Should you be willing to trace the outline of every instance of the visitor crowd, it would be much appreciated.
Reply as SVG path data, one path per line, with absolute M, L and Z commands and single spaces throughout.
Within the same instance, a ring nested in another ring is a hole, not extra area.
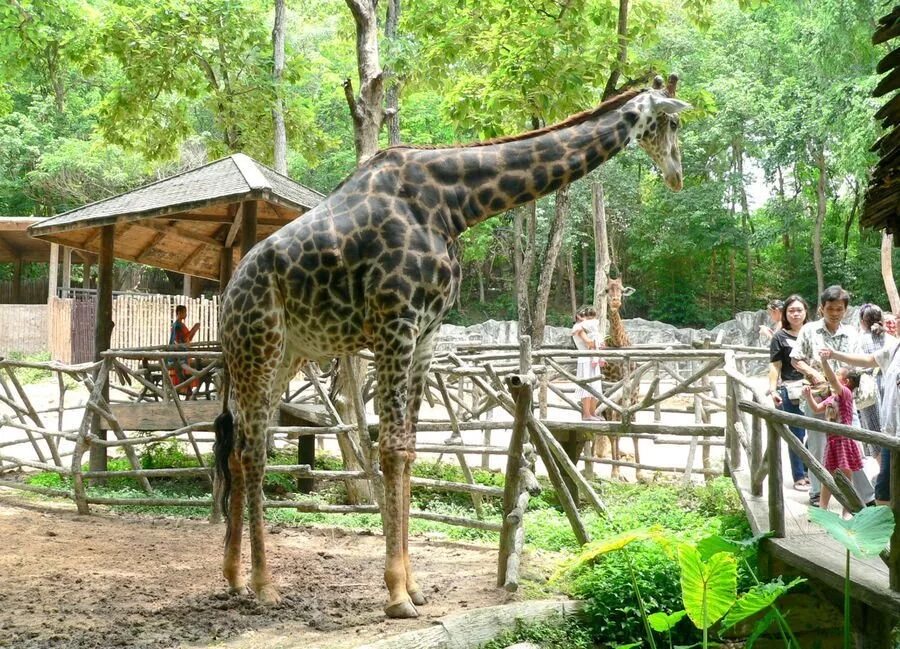
M 818 319 L 811 318 L 809 304 L 798 294 L 770 302 L 767 309 L 773 325 L 760 327 L 760 336 L 770 341 L 769 393 L 775 406 L 786 412 L 821 418 L 892 435 L 898 434 L 900 379 L 900 358 L 895 315 L 873 304 L 863 304 L 858 313 L 858 326 L 844 323 L 849 303 L 849 295 L 841 286 L 829 286 L 819 297 Z M 890 500 L 890 451 L 861 443 L 845 437 L 791 427 L 792 432 L 829 473 L 843 472 L 851 481 L 865 504 L 886 503 Z M 831 495 L 793 450 L 788 450 L 795 490 L 809 491 L 809 505 L 827 508 Z M 879 471 L 874 485 L 863 470 L 864 460 L 868 456 L 878 463 Z

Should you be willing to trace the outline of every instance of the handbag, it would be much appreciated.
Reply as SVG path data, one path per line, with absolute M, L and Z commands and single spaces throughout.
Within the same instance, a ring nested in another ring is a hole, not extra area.
M 854 397 L 855 407 L 860 410 L 873 406 L 877 403 L 877 385 L 873 375 L 863 372 L 860 376 L 860 381 L 858 386 L 854 391 Z
M 801 379 L 797 380 L 791 381 L 784 381 L 782 385 L 786 390 L 788 399 L 792 401 L 799 401 L 802 397 L 804 388 L 807 384 Z

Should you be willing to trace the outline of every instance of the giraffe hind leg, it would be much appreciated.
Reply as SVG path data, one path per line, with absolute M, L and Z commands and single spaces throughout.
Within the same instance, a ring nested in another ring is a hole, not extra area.
M 240 450 L 235 449 L 230 455 L 228 460 L 231 473 L 231 490 L 228 505 L 223 572 L 228 583 L 230 592 L 242 594 L 247 590 L 246 581 L 241 573 L 241 551 L 245 490 Z
M 268 408 L 258 408 L 242 414 L 242 422 L 245 432 L 245 443 L 241 458 L 247 497 L 248 523 L 251 545 L 251 564 L 252 568 L 250 585 L 260 602 L 265 605 L 277 605 L 282 599 L 274 584 L 268 568 L 266 555 L 262 488 L 266 461 L 266 437 L 268 418 Z

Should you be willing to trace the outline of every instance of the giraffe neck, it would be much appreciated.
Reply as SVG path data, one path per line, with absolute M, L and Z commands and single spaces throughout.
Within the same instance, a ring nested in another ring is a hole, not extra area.
M 454 239 L 465 230 L 496 214 L 530 202 L 582 177 L 623 149 L 633 139 L 640 137 L 650 121 L 650 103 L 644 93 L 636 95 L 617 108 L 585 113 L 586 117 L 571 119 L 572 124 L 542 130 L 506 141 L 453 148 L 425 149 L 400 149 L 406 165 L 419 163 L 423 182 L 432 186 L 428 188 L 412 186 L 408 193 L 421 195 L 425 204 L 429 202 L 442 204 L 446 212 L 441 215 L 449 237 Z M 440 196 L 438 202 L 426 193 L 433 190 Z
M 609 322 L 610 328 L 607 345 L 614 348 L 628 347 L 631 343 L 626 331 L 618 309 L 610 309 L 609 316 Z

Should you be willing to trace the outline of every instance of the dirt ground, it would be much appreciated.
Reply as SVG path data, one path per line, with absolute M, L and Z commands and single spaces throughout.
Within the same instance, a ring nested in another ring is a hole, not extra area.
M 418 621 L 385 621 L 382 610 L 386 593 L 382 579 L 384 544 L 381 535 L 362 535 L 335 529 L 269 528 L 269 564 L 283 595 L 283 604 L 270 610 L 259 606 L 251 595 L 227 596 L 220 568 L 224 526 L 189 520 L 127 517 L 101 512 L 81 517 L 71 506 L 24 500 L 17 494 L 0 488 L 0 645 L 3 649 L 133 647 L 139 648 L 218 647 L 241 649 L 304 647 L 350 647 L 434 623 L 436 618 L 455 612 L 509 602 L 509 595 L 495 587 L 497 548 L 413 539 L 410 544 L 414 567 L 430 602 L 421 609 Z M 249 540 L 244 540 L 244 564 L 249 570 Z

